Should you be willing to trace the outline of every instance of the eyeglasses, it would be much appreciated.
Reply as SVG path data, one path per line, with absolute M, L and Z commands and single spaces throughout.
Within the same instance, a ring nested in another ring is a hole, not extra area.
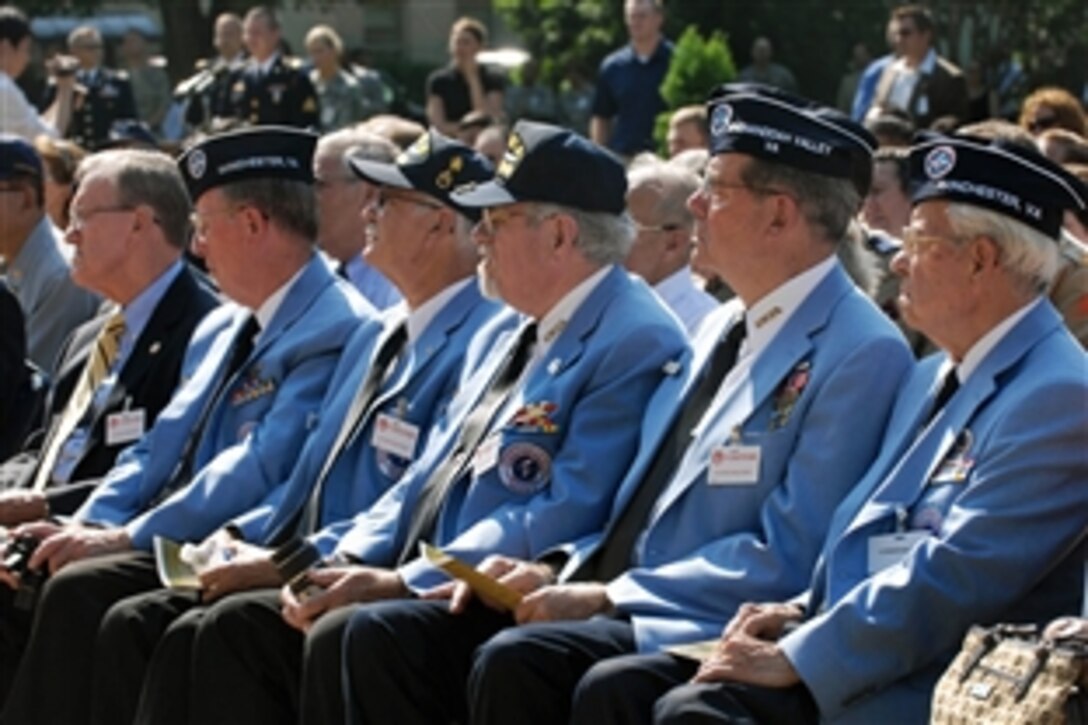
M 1057 116 L 1049 116 L 1047 117 L 1037 117 L 1029 123 L 1028 122 L 1027 129 L 1032 133 L 1037 133 L 1052 128 L 1057 125 L 1058 121 Z
M 909 37 L 915 33 L 914 28 L 900 28 L 894 33 L 898 37 Z
M 69 219 L 66 232 L 79 232 L 83 230 L 88 222 L 95 217 L 101 215 L 135 211 L 135 207 L 129 206 L 111 206 L 109 207 L 102 207 L 82 212 L 78 211 L 73 207 L 69 213 Z
M 907 256 L 918 257 L 924 250 L 943 242 L 952 246 L 959 246 L 967 239 L 963 237 L 945 237 L 923 233 L 915 229 L 908 228 L 904 230 L 900 251 Z
M 487 236 L 494 236 L 497 232 L 499 228 L 513 218 L 521 216 L 528 216 L 528 211 L 521 209 L 500 208 L 498 211 L 491 209 L 484 209 L 477 227 L 481 232 Z
M 699 189 L 699 193 L 705 196 L 713 196 L 716 189 L 728 189 L 745 190 L 755 195 L 765 196 L 768 195 L 784 195 L 793 198 L 793 195 L 784 190 L 770 187 L 761 187 L 740 183 L 728 182 L 704 177 L 701 185 Z
M 635 230 L 640 233 L 643 232 L 649 233 L 656 232 L 665 232 L 674 231 L 680 229 L 682 225 L 675 223 L 669 223 L 658 225 L 643 225 L 635 223 Z
M 436 201 L 432 201 L 385 188 L 379 188 L 375 198 L 378 211 L 384 212 L 388 204 L 396 201 L 400 201 L 431 209 L 439 209 L 445 206 L 441 203 Z
M 189 215 L 189 221 L 192 228 L 194 236 L 201 239 L 206 236 L 209 226 L 208 218 L 220 215 L 227 214 L 233 215 L 242 207 L 237 206 L 229 208 L 221 209 L 204 212 L 194 212 Z

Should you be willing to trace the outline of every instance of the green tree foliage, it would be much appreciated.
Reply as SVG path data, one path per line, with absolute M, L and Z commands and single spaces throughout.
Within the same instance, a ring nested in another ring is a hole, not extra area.
M 672 111 L 683 106 L 703 103 L 712 89 L 735 78 L 736 68 L 724 33 L 715 29 L 708 39 L 703 37 L 696 26 L 692 25 L 685 30 L 676 43 L 671 64 L 660 89 L 668 110 L 659 115 L 655 124 L 654 138 L 660 149 L 664 150 L 669 117 Z

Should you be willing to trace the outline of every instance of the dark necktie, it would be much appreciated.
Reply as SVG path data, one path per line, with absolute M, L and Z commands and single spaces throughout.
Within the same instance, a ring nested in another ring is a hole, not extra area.
M 930 411 L 926 419 L 926 426 L 939 413 L 959 388 L 959 378 L 954 367 L 947 372 L 943 384 L 934 400 L 933 406 Z
M 571 576 L 571 580 L 610 581 L 629 567 L 636 539 L 646 524 L 654 504 L 674 474 L 692 440 L 692 431 L 702 418 L 727 374 L 736 362 L 747 329 L 743 316 L 733 326 L 712 354 L 703 378 L 696 389 L 690 394 L 668 435 L 659 446 L 653 463 L 636 490 L 634 495 L 613 526 L 608 529 L 600 546 Z
M 536 323 L 529 323 L 522 328 L 517 343 L 511 348 L 487 390 L 462 424 L 457 445 L 426 482 L 413 510 L 406 539 L 397 562 L 404 563 L 416 559 L 419 542 L 431 538 L 437 522 L 438 515 L 450 489 L 464 474 L 492 421 L 513 390 L 530 358 L 532 347 L 536 340 Z
M 260 328 L 255 316 L 250 315 L 233 342 L 229 354 L 228 361 L 216 383 L 214 391 L 206 400 L 203 408 L 185 443 L 182 453 L 171 477 L 154 500 L 152 506 L 158 504 L 188 482 L 191 476 L 197 450 L 212 411 L 216 407 L 225 388 L 253 351 L 254 343 Z
M 325 459 L 312 489 L 301 519 L 303 535 L 316 532 L 320 519 L 320 508 L 323 486 L 332 468 L 343 452 L 351 446 L 367 418 L 367 414 L 394 362 L 403 350 L 408 337 L 407 324 L 402 321 L 386 338 L 377 352 L 369 371 L 358 389 L 344 418 L 336 438 Z M 286 527 L 282 533 L 288 533 L 293 527 Z M 279 539 L 281 532 L 277 532 L 275 540 Z
M 343 279 L 350 282 L 350 278 L 348 272 L 347 263 L 341 261 L 336 267 L 336 274 Z

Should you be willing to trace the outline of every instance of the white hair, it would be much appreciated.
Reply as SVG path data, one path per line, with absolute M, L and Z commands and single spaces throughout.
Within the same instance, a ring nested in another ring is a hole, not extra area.
M 1001 266 L 1022 283 L 1026 291 L 1045 293 L 1058 270 L 1059 264 L 1059 246 L 1057 241 L 1019 221 L 1000 213 L 972 205 L 952 202 L 947 206 L 947 217 L 956 236 L 970 238 L 986 236 L 994 240 L 1001 249 Z
M 591 212 L 563 205 L 538 203 L 534 207 L 534 211 L 531 217 L 535 222 L 553 214 L 566 214 L 575 220 L 578 230 L 575 244 L 587 259 L 598 264 L 617 264 L 625 260 L 635 239 L 635 224 L 625 209 L 620 215 L 604 212 Z

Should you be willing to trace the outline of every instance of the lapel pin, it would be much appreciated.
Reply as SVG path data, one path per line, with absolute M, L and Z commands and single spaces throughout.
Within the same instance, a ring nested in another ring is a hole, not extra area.
M 154 341 L 150 346 L 148 352 L 152 355 L 158 354 L 161 350 L 162 344 L 158 341 Z

